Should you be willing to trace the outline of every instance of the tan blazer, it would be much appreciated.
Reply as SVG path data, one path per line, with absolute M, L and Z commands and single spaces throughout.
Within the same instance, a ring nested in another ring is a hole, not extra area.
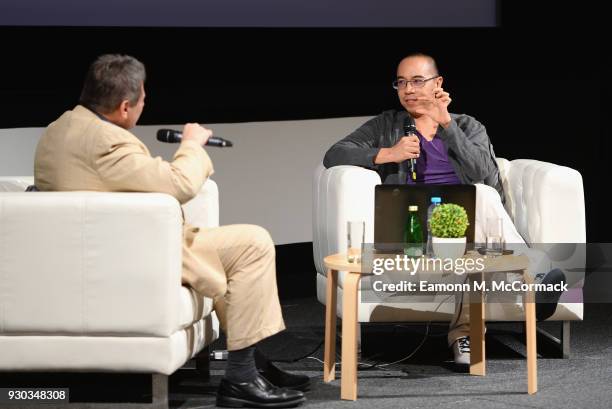
M 197 142 L 185 141 L 181 143 L 171 162 L 167 162 L 159 157 L 153 158 L 145 145 L 129 131 L 99 118 L 96 114 L 82 106 L 78 105 L 72 110 L 65 113 L 47 127 L 37 146 L 34 166 L 35 184 L 41 191 L 66 191 L 157 192 L 170 194 L 183 204 L 197 194 L 208 177 L 214 173 L 211 160 L 204 149 Z M 207 285 L 212 277 L 225 277 L 223 267 L 214 248 L 199 249 L 196 253 L 189 250 L 199 229 L 184 225 L 183 265 L 182 280 L 204 295 L 213 298 L 222 294 L 215 294 L 212 286 Z

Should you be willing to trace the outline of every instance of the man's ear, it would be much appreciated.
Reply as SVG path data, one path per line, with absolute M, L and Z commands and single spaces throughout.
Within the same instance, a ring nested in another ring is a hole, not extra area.
M 436 84 L 438 88 L 441 87 L 442 87 L 443 79 L 443 78 L 444 77 L 440 76 L 434 80 L 438 83 Z
M 119 112 L 121 116 L 121 118 L 126 119 L 128 118 L 128 109 L 130 105 L 128 100 L 123 100 L 120 104 L 119 108 Z

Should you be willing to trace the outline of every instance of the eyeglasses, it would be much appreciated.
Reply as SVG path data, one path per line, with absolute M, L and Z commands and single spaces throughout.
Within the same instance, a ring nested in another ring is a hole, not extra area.
M 439 77 L 439 75 L 433 77 L 425 79 L 417 79 L 409 80 L 401 78 L 400 79 L 396 79 L 392 84 L 393 88 L 397 90 L 406 88 L 409 83 L 410 83 L 413 88 L 422 88 L 425 84 L 427 82 L 433 79 L 435 79 Z

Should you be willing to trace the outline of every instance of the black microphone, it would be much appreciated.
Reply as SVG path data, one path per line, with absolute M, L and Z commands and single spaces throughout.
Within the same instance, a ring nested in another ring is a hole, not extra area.
M 180 143 L 182 139 L 182 134 L 180 131 L 169 129 L 161 129 L 157 131 L 157 140 L 161 142 L 168 143 Z M 212 136 L 207 140 L 206 145 L 210 146 L 223 147 L 232 147 L 233 143 L 231 141 L 218 137 Z
M 408 136 L 416 134 L 416 127 L 413 119 L 409 114 L 404 121 L 404 135 Z M 417 175 L 416 172 L 416 159 L 412 158 L 410 161 L 410 167 L 412 180 L 416 182 Z

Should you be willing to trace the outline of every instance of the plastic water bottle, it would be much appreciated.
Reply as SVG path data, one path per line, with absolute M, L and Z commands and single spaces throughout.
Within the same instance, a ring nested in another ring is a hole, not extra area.
M 442 201 L 440 197 L 435 196 L 431 198 L 431 203 L 428 208 L 427 215 L 427 236 L 426 255 L 429 257 L 433 257 L 433 251 L 432 236 L 430 222 L 431 216 L 436 206 L 440 205 Z

